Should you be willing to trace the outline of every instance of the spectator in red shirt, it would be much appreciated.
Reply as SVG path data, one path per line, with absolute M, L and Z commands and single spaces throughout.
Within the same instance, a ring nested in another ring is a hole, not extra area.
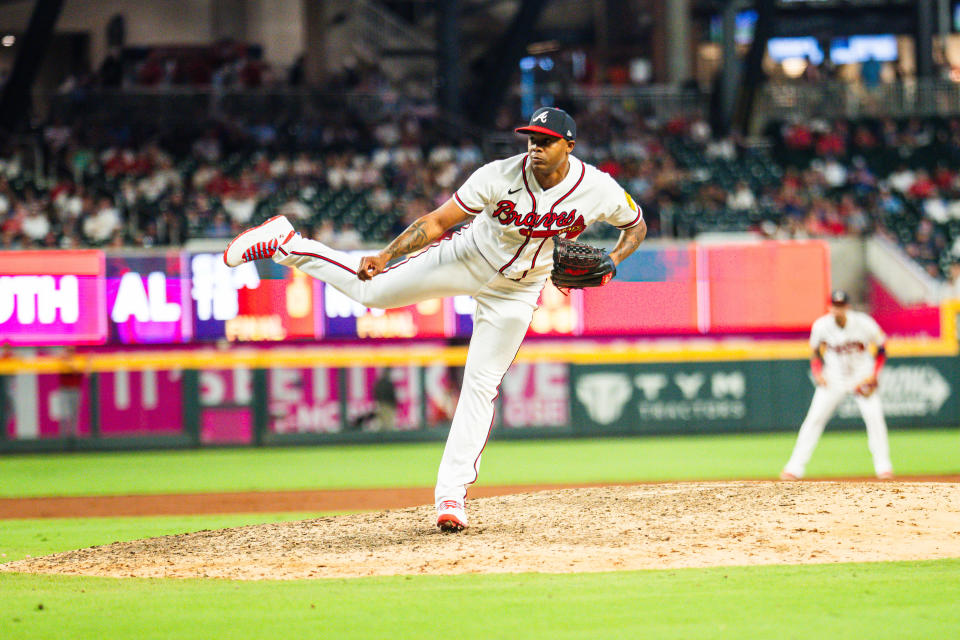
M 925 170 L 918 170 L 916 174 L 916 179 L 912 186 L 908 189 L 908 195 L 914 198 L 923 199 L 929 198 L 936 190 L 936 184 Z
M 844 139 L 835 129 L 824 134 L 817 139 L 816 146 L 816 151 L 819 156 L 826 156 L 830 155 L 839 156 L 844 156 L 846 149 L 846 145 Z
M 813 136 L 811 130 L 806 124 L 801 123 L 797 123 L 787 128 L 784 137 L 784 142 L 786 146 L 792 149 L 799 150 L 808 149 L 812 147 L 813 143 Z

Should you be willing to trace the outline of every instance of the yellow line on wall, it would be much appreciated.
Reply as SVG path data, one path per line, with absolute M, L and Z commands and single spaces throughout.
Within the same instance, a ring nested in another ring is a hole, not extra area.
M 289 368 L 371 366 L 436 365 L 462 366 L 466 358 L 466 347 L 439 347 L 336 348 L 307 346 L 299 348 L 266 349 L 240 346 L 229 350 L 177 350 L 99 354 L 76 354 L 68 358 L 48 357 L 0 359 L 0 375 L 30 372 L 53 373 L 74 371 L 95 372 L 122 370 L 212 369 L 285 367 Z M 548 361 L 581 364 L 598 364 L 805 359 L 810 355 L 807 341 L 737 341 L 677 341 L 602 345 L 547 343 L 529 343 L 520 350 L 516 361 L 529 363 Z M 891 357 L 957 355 L 956 341 L 951 347 L 942 340 L 893 339 L 888 344 L 888 352 Z
M 436 365 L 463 366 L 466 358 L 466 347 L 418 346 L 344 348 L 309 346 L 270 349 L 244 346 L 222 349 L 145 351 L 114 353 L 80 353 L 65 357 L 0 357 L 0 375 L 32 372 L 41 373 L 190 369 L 262 368 L 285 367 L 291 368 L 373 366 Z M 517 355 L 517 362 L 563 362 L 579 364 L 617 364 L 636 363 L 807 359 L 811 350 L 805 340 L 775 341 L 735 339 L 724 340 L 706 339 L 666 340 L 614 342 L 601 345 L 579 342 L 527 342 Z M 941 336 L 937 339 L 891 339 L 886 349 L 891 357 L 921 357 L 956 356 L 958 352 L 956 321 L 960 308 L 960 300 L 945 302 L 941 307 Z

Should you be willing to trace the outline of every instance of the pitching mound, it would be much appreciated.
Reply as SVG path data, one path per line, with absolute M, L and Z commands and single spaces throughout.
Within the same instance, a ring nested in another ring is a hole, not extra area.
M 763 564 L 784 564 L 900 560 L 960 557 L 960 485 L 953 483 L 804 483 L 726 482 L 649 485 L 547 491 L 468 501 L 471 528 L 459 534 L 444 534 L 435 529 L 433 506 L 201 532 L 107 545 L 0 565 L 0 571 L 72 574 L 123 577 L 209 577 L 239 579 L 286 579 L 383 575 L 518 572 L 572 572 Z

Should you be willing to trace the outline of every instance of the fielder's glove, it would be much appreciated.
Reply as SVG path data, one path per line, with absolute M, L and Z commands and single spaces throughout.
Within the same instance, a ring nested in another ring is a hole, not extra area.
M 601 249 L 582 243 L 570 241 L 555 235 L 554 239 L 552 281 L 555 287 L 567 289 L 602 286 L 616 275 L 616 267 L 608 254 Z
M 876 380 L 868 379 L 859 384 L 855 389 L 855 393 L 863 397 L 869 397 L 876 391 L 878 384 Z

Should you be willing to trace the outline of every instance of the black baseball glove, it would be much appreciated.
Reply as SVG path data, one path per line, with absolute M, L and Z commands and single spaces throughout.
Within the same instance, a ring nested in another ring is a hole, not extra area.
M 605 284 L 616 275 L 616 267 L 609 255 L 601 249 L 582 243 L 570 241 L 555 235 L 554 239 L 552 281 L 556 287 L 569 289 L 601 286 Z

